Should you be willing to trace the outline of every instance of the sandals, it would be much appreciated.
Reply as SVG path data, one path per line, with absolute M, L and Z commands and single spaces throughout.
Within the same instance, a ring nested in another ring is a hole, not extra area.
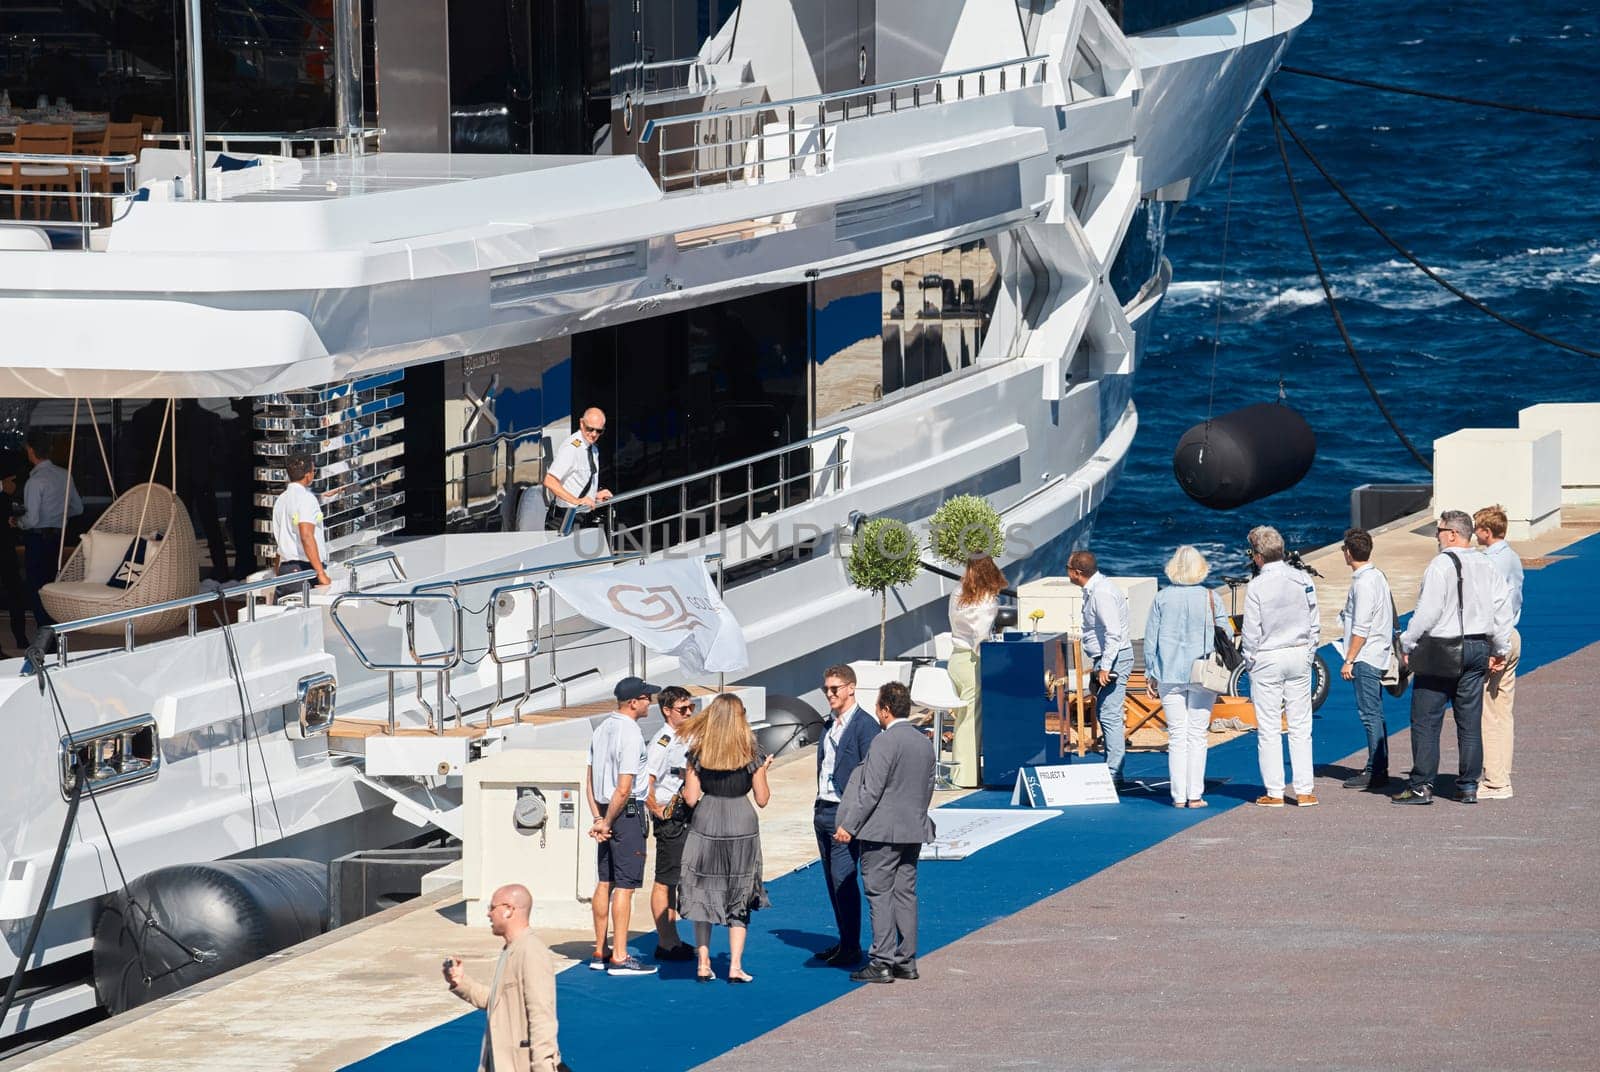
M 1186 806 L 1190 808 L 1204 808 L 1209 807 L 1209 802 L 1203 799 L 1198 799 L 1194 800 L 1188 801 Z
M 740 970 L 736 972 L 730 971 L 726 981 L 731 984 L 745 984 L 754 982 L 753 977 Z

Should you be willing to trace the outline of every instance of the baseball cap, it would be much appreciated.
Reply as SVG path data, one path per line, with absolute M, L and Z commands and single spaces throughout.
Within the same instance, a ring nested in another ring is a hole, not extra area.
M 614 694 L 616 699 L 620 702 L 646 696 L 653 697 L 662 690 L 662 686 L 647 682 L 636 676 L 629 676 L 620 680 L 615 687 Z

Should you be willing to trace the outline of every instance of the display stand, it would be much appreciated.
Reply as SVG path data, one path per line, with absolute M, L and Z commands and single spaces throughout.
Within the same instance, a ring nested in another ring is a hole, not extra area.
M 983 642 L 980 653 L 981 687 L 984 714 L 980 736 L 983 785 L 1012 791 L 1021 767 L 1047 764 L 1052 742 L 1045 729 L 1046 717 L 1060 700 L 1054 684 L 1060 676 L 1061 645 L 1066 638 L 1057 633 L 1008 634 L 1009 639 Z

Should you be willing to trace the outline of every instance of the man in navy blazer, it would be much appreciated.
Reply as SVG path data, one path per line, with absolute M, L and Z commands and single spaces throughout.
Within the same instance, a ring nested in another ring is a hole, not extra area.
M 839 803 L 850 778 L 882 728 L 875 718 L 856 705 L 856 675 L 848 665 L 835 665 L 825 670 L 823 690 L 830 712 L 825 732 L 817 748 L 817 794 L 814 811 L 814 825 L 825 883 L 838 930 L 839 941 L 816 955 L 815 959 L 834 966 L 853 968 L 861 961 L 861 898 L 858 880 L 860 849 L 856 842 L 840 843 L 835 840 Z

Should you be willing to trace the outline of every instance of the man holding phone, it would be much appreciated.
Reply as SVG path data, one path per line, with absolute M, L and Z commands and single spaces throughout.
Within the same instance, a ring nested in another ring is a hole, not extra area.
M 559 1054 L 554 959 L 549 949 L 535 936 L 530 924 L 532 901 L 530 892 L 519 883 L 498 888 L 491 897 L 487 913 L 492 932 L 504 942 L 491 981 L 487 986 L 468 976 L 460 957 L 447 957 L 443 963 L 443 974 L 452 994 L 487 1013 L 487 1023 L 480 1051 L 478 1072 L 570 1072 Z
M 1082 589 L 1082 639 L 1084 655 L 1094 668 L 1093 689 L 1096 717 L 1100 725 L 1113 782 L 1120 788 L 1126 747 L 1125 716 L 1124 708 L 1127 681 L 1133 665 L 1127 597 L 1115 583 L 1098 572 L 1097 560 L 1094 553 L 1084 550 L 1071 553 L 1068 564 L 1068 580 Z

